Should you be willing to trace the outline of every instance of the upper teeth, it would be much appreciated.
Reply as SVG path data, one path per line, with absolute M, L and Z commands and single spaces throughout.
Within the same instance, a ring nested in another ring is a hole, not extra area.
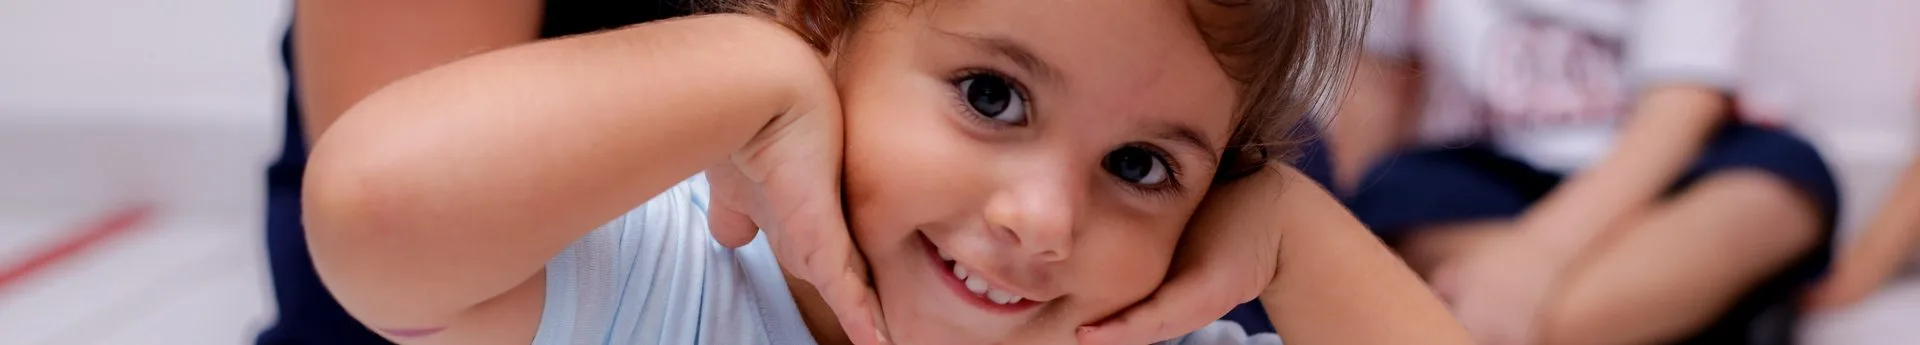
M 984 278 L 970 275 L 965 267 L 952 261 L 952 257 L 943 251 L 939 251 L 939 257 L 952 266 L 952 274 L 957 278 L 965 283 L 966 288 L 977 296 L 984 297 L 998 304 L 1010 304 L 1022 302 L 1023 298 L 1006 291 L 992 288 Z

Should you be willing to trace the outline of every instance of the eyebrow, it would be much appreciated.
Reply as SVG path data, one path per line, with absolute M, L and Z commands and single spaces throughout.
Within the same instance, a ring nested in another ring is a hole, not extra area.
M 1212 143 L 1207 137 L 1201 135 L 1190 126 L 1179 123 L 1165 123 L 1159 126 L 1164 128 L 1159 136 L 1160 138 L 1170 140 L 1192 146 L 1200 152 L 1212 153 L 1215 146 Z M 1217 154 L 1204 154 L 1200 156 L 1207 157 L 1207 162 L 1217 167 L 1220 163 L 1220 156 Z
M 931 31 L 962 40 L 978 48 L 1007 58 L 1020 68 L 1043 79 L 1062 85 L 1063 77 L 1057 68 L 1040 58 L 1023 43 L 1008 37 L 986 34 L 964 33 L 948 31 L 937 28 Z

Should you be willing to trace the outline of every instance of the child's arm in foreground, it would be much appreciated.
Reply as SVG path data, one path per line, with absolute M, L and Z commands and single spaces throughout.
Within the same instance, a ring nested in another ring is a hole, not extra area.
M 1290 344 L 1471 344 L 1469 337 L 1426 286 L 1327 191 L 1293 168 L 1278 165 L 1212 191 L 1183 239 L 1172 277 L 1149 299 L 1099 324 L 1082 328 L 1083 343 L 1108 344 L 1134 344 L 1163 340 L 1191 332 L 1219 318 L 1235 305 L 1259 297 L 1280 335 Z
M 317 268 L 332 292 L 354 316 L 375 329 L 446 329 L 448 333 L 501 331 L 459 327 L 504 295 L 531 296 L 530 320 L 537 320 L 539 296 L 524 286 L 537 286 L 546 261 L 585 233 L 704 168 L 723 162 L 779 114 L 836 110 L 831 98 L 804 92 L 833 92 L 818 56 L 792 32 L 770 22 L 739 16 L 709 16 L 655 23 L 501 50 L 436 68 L 383 88 L 347 112 L 316 145 L 305 188 L 308 234 Z M 529 336 L 537 321 L 521 330 Z
M 1270 174 L 1251 178 L 1275 179 L 1279 181 L 1255 181 L 1261 186 L 1279 185 L 1284 187 L 1253 187 L 1268 195 L 1279 195 L 1277 202 L 1266 204 L 1248 203 L 1237 206 L 1270 211 L 1265 213 L 1245 212 L 1240 214 L 1264 214 L 1274 219 L 1252 222 L 1258 224 L 1281 224 L 1277 269 L 1273 280 L 1260 295 L 1260 300 L 1279 334 L 1290 344 L 1471 344 L 1468 335 L 1412 271 L 1375 237 L 1330 194 L 1304 175 L 1287 168 L 1288 174 Z
M 1887 279 L 1895 274 L 1920 245 L 1920 157 L 1916 157 L 1899 180 L 1896 188 L 1880 207 L 1862 234 L 1838 254 L 1833 271 L 1813 294 L 1810 302 L 1815 309 L 1837 309 L 1856 303 L 1873 294 Z

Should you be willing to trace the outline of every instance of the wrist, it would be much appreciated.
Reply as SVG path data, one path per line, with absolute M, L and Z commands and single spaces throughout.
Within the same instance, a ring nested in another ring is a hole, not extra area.
M 676 82 L 680 87 L 699 95 L 699 99 L 681 98 L 685 101 L 712 104 L 700 110 L 710 111 L 710 120 L 722 123 L 726 133 L 720 137 L 739 138 L 741 134 L 756 140 L 769 129 L 795 117 L 786 115 L 825 111 L 837 111 L 837 96 L 823 57 L 796 32 L 776 22 L 764 18 L 741 14 L 714 14 L 679 18 L 622 29 L 628 37 L 622 44 L 633 46 L 637 54 L 663 56 L 657 64 L 669 65 L 688 76 Z M 624 77 L 640 79 L 657 79 L 663 77 L 656 73 Z M 752 147 L 734 147 L 733 151 L 750 150 Z M 737 142 L 748 146 L 752 143 Z
M 719 45 L 729 51 L 719 52 L 722 56 L 739 56 L 745 60 L 724 68 L 745 79 L 760 98 L 771 101 L 771 111 L 749 115 L 766 117 L 756 130 L 764 130 L 790 115 L 832 110 L 837 111 L 837 94 L 829 73 L 827 61 L 798 33 L 780 24 L 763 18 L 737 14 L 708 15 L 720 29 L 728 32 L 733 41 Z

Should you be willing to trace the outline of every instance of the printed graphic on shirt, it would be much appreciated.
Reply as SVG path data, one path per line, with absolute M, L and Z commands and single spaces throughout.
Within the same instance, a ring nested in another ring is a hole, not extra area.
M 1622 113 L 1626 101 L 1618 47 L 1590 34 L 1563 26 L 1535 20 L 1518 20 L 1502 23 L 1489 33 L 1487 48 L 1493 50 L 1482 54 L 1485 74 L 1476 79 L 1485 83 L 1481 100 L 1494 128 L 1520 130 L 1569 125 L 1611 123 Z

